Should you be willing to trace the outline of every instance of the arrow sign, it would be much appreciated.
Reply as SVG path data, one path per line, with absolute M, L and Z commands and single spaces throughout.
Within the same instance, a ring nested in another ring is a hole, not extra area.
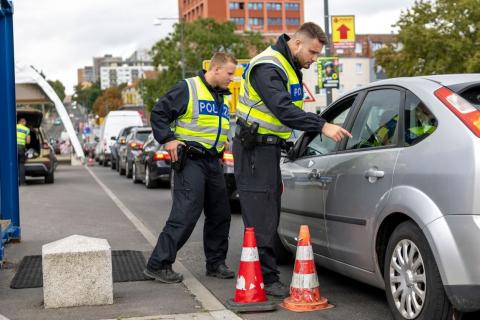
M 350 29 L 344 24 L 343 24 L 336 30 L 340 32 L 340 38 L 341 40 L 348 39 L 348 31 L 350 31 Z

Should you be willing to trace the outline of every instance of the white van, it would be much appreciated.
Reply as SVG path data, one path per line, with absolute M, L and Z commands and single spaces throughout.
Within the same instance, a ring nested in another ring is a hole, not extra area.
M 100 164 L 107 166 L 110 160 L 111 156 L 111 151 L 110 147 L 114 144 L 117 136 L 122 128 L 130 126 L 143 126 L 141 115 L 136 111 L 112 111 L 107 114 L 104 123 L 101 133 L 99 142 L 100 146 L 100 153 L 98 156 Z

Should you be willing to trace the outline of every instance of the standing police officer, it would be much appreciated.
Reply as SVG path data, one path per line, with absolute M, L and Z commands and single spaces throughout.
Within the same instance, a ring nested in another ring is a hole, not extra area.
M 198 76 L 177 83 L 166 95 L 159 99 L 152 111 L 151 122 L 155 138 L 171 154 L 172 166 L 176 169 L 174 175 L 173 203 L 170 215 L 154 249 L 144 272 L 147 276 L 165 283 L 174 283 L 183 281 L 183 276 L 172 269 L 177 253 L 189 238 L 203 210 L 205 215 L 203 238 L 206 261 L 206 275 L 224 279 L 231 278 L 235 275 L 225 264 L 228 247 L 228 239 L 231 216 L 223 173 L 219 160 L 226 144 L 229 127 L 229 111 L 226 95 L 231 94 L 227 88 L 233 80 L 237 62 L 232 55 L 225 53 L 216 53 L 212 58 L 208 72 L 201 71 Z M 170 125 L 175 120 L 175 132 L 172 131 Z
M 288 295 L 289 289 L 279 281 L 279 272 L 277 267 L 274 246 L 280 214 L 281 190 L 281 176 L 280 167 L 281 147 L 291 135 L 292 129 L 313 132 L 320 132 L 336 141 L 350 134 L 341 127 L 328 123 L 317 115 L 303 111 L 303 103 L 302 68 L 309 68 L 312 63 L 316 61 L 327 40 L 324 31 L 315 23 L 304 23 L 291 39 L 286 33 L 279 37 L 276 43 L 252 59 L 241 85 L 240 100 L 237 109 L 238 124 L 234 141 L 233 150 L 235 161 L 235 175 L 240 197 L 243 218 L 245 226 L 255 228 L 256 236 L 266 293 L 273 296 L 284 297 Z
M 17 139 L 17 156 L 18 160 L 19 180 L 19 185 L 25 184 L 25 154 L 26 144 L 30 144 L 30 129 L 26 126 L 27 122 L 25 118 L 20 118 L 17 123 L 16 127 L 17 135 L 16 133 Z

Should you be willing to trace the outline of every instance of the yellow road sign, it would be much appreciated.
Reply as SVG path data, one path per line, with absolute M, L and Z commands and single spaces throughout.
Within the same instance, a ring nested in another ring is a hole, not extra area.
M 332 36 L 333 44 L 335 48 L 355 48 L 355 19 L 353 15 L 351 16 L 332 16 L 331 18 L 332 32 Z

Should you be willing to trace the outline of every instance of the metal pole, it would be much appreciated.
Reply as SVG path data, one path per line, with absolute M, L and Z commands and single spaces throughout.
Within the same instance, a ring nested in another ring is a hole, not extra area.
M 325 49 L 326 55 L 328 58 L 331 54 L 332 50 L 331 46 L 332 46 L 331 42 L 330 29 L 330 21 L 328 4 L 328 0 L 324 0 L 324 5 L 325 31 L 328 41 L 328 42 Z M 332 100 L 332 88 L 326 88 L 326 100 L 327 106 L 331 104 Z
M 185 71 L 185 57 L 184 38 L 184 28 L 185 28 L 184 24 L 184 20 L 180 18 L 179 21 L 179 22 L 181 25 L 181 59 L 182 75 L 182 79 L 184 79 L 186 78 Z
M 6 220 L 11 220 L 11 226 L 6 230 L 9 238 L 20 239 L 19 199 L 18 178 L 17 152 L 16 135 L 16 117 L 15 76 L 13 42 L 13 4 L 11 0 L 0 0 L 0 93 L 0 109 L 4 109 L 0 118 L 0 135 L 4 143 L 0 155 L 0 193 L 1 205 L 0 218 Z

